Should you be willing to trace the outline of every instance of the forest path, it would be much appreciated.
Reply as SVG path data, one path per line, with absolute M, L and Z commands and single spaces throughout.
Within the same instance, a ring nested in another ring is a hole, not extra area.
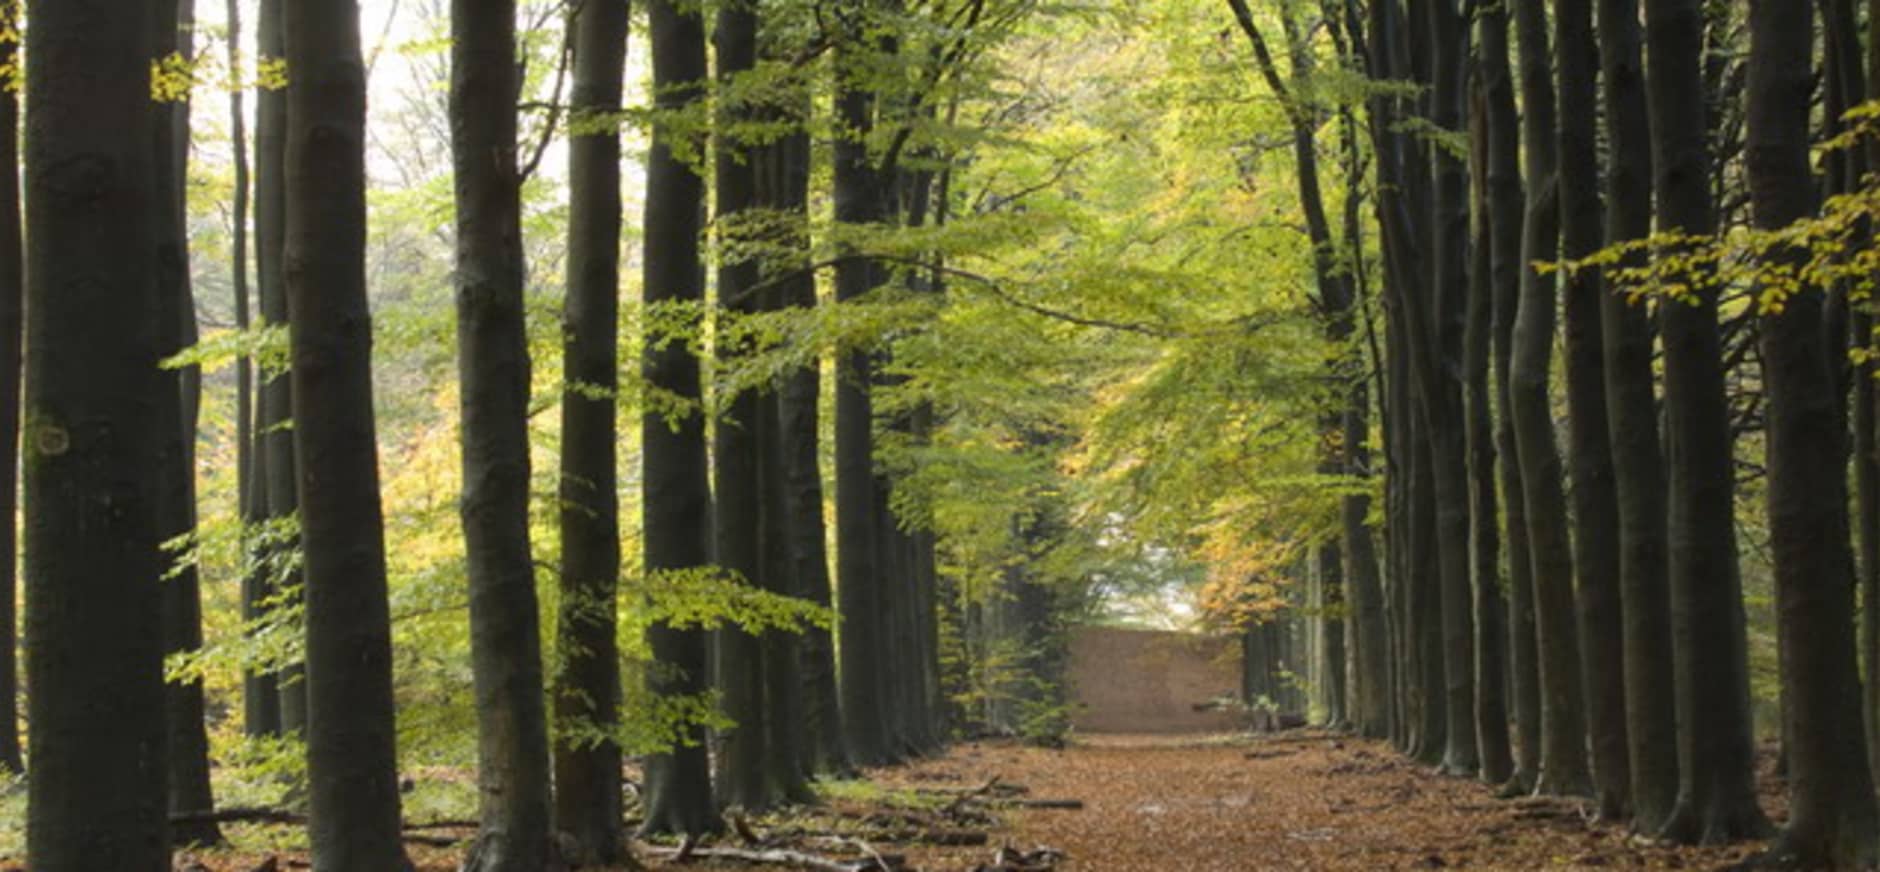
M 1628 837 L 1623 827 L 1585 821 L 1578 803 L 1534 799 L 1499 801 L 1486 784 L 1440 775 L 1406 759 L 1382 742 L 1305 731 L 1258 737 L 1085 736 L 1065 750 L 1032 749 L 1009 743 L 964 744 L 940 758 L 874 774 L 885 783 L 912 786 L 970 788 L 992 778 L 1029 787 L 1031 797 L 1080 799 L 1082 810 L 1017 810 L 1006 813 L 1007 831 L 995 831 L 992 838 L 1025 850 L 1041 845 L 1064 851 L 1069 859 L 1059 869 L 1122 872 L 1197 870 L 1473 868 L 1478 869 L 1594 868 L 1717 868 L 1749 854 L 1750 847 L 1691 849 L 1649 844 Z M 990 849 L 914 850 L 909 858 L 926 870 L 964 870 L 990 858 Z

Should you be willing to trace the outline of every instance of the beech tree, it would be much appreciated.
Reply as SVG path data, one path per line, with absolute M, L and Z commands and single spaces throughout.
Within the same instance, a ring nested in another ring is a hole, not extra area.
M 1688 305 L 1664 306 L 1661 316 L 1667 467 L 1669 566 L 1676 687 L 1680 786 L 1677 804 L 1661 830 L 1664 836 L 1680 841 L 1726 841 L 1762 833 L 1768 825 L 1755 800 L 1741 591 L 1733 517 L 1734 483 L 1717 314 L 1717 289 L 1699 285 Z M 1658 232 L 1707 236 L 1715 231 L 1705 101 L 1690 98 L 1703 92 L 1701 60 L 1705 23 L 1696 0 L 1645 0 L 1647 83 Z
M 627 855 L 618 778 L 623 753 L 616 739 L 622 695 L 617 632 L 616 595 L 621 563 L 617 462 L 618 331 L 622 216 L 619 123 L 629 23 L 627 0 L 584 3 L 570 15 L 575 55 L 569 132 L 567 289 L 563 313 L 563 374 L 559 524 L 562 550 L 557 635 L 562 664 L 555 675 L 554 812 L 556 830 L 568 834 L 581 853 L 572 862 L 607 864 L 619 862 Z
M 157 168 L 157 196 L 151 204 L 158 241 L 158 307 L 155 314 L 160 354 L 168 358 L 191 347 L 197 339 L 195 302 L 190 280 L 185 177 L 188 166 L 190 106 L 186 93 L 164 102 L 153 127 L 154 162 Z M 157 424 L 162 434 L 159 464 L 162 478 L 159 535 L 167 543 L 187 540 L 196 530 L 196 450 L 201 381 L 198 368 L 166 366 L 160 377 Z M 170 769 L 170 809 L 176 812 L 200 812 L 213 808 L 202 682 L 195 679 L 166 685 L 165 717 Z M 202 646 L 200 579 L 195 563 L 184 559 L 163 573 L 162 608 L 166 654 L 187 654 Z M 185 65 L 194 63 L 193 0 L 164 0 L 157 4 L 155 55 L 161 62 L 173 58 Z M 180 844 L 216 844 L 222 839 L 214 822 L 200 821 L 175 826 L 171 835 Z
M 700 13 L 665 0 L 649 0 L 647 8 L 657 116 L 647 166 L 642 295 L 646 305 L 698 306 L 705 296 L 698 240 L 704 192 L 703 181 L 683 155 L 696 151 L 696 134 L 680 115 L 703 100 L 707 76 L 704 26 Z M 680 407 L 642 411 L 642 469 L 644 569 L 649 574 L 694 571 L 710 565 L 711 499 L 703 418 L 693 406 L 702 399 L 699 359 L 682 338 L 648 337 L 640 368 L 648 385 L 669 395 Z M 703 729 L 689 724 L 679 733 L 675 746 L 647 758 L 645 833 L 701 833 L 717 830 Z M 701 630 L 656 623 L 647 636 L 655 661 L 649 672 L 649 686 L 656 694 L 695 697 L 708 688 L 706 637 Z
M 365 281 L 366 203 L 366 74 L 360 46 L 358 5 L 351 0 L 288 3 L 283 19 L 287 65 L 293 72 L 286 90 L 284 273 L 292 356 L 292 415 L 305 573 L 307 745 L 310 833 L 315 870 L 408 870 L 402 851 L 392 680 L 392 654 L 371 372 L 371 324 Z
M 149 70 L 159 26 L 174 28 L 146 4 L 123 8 L 38 0 L 28 3 L 25 93 L 28 105 L 66 108 L 31 113 L 25 134 L 26 324 L 24 477 L 27 677 L 30 693 L 27 859 L 33 869 L 62 872 L 104 868 L 156 872 L 170 868 L 166 804 L 163 655 L 158 578 L 163 570 L 156 506 L 160 441 L 157 225 L 158 181 L 152 130 L 159 116 L 151 99 Z
M 456 214 L 455 280 L 463 474 L 462 512 L 469 580 L 472 655 L 477 697 L 480 832 L 466 869 L 524 872 L 549 868 L 554 856 L 548 741 L 533 560 L 528 527 L 530 469 L 527 418 L 531 362 L 526 344 L 516 106 L 519 100 L 514 1 L 454 0 L 451 9 L 451 74 L 450 109 Z
M 19 174 L 0 173 L 0 462 L 0 517 L 17 518 L 19 505 L 20 402 L 23 343 L 23 245 Z M 18 581 L 16 560 L 0 560 L 0 765 L 17 774 L 24 771 L 18 720 Z M 20 162 L 19 135 L 20 105 L 17 91 L 9 88 L 0 94 L 0 166 L 17 167 Z M 0 522 L 0 554 L 10 555 L 18 553 L 18 522 Z M 0 41 L 0 66 L 11 67 L 19 62 L 18 40 Z M 17 29 L 19 8 L 15 4 L 0 11 L 0 24 Z
M 1768 507 L 1778 603 L 1786 744 L 1790 769 L 1791 818 L 1771 853 L 1783 863 L 1806 868 L 1859 868 L 1872 865 L 1880 854 L 1880 822 L 1857 702 L 1861 695 L 1851 611 L 1853 563 L 1847 532 L 1847 474 L 1832 353 L 1839 353 L 1821 327 L 1827 290 L 1798 272 L 1807 255 L 1795 246 L 1778 242 L 1767 250 L 1759 277 L 1764 282 L 1760 342 L 1767 400 Z M 1756 227 L 1777 230 L 1813 214 L 1815 194 L 1810 159 L 1810 95 L 1814 89 L 1812 8 L 1757 0 L 1751 3 L 1746 164 Z
M 1573 593 L 1569 525 L 1560 453 L 1554 439 L 1548 390 L 1556 307 L 1554 280 L 1536 265 L 1554 260 L 1558 252 L 1560 186 L 1554 87 L 1549 75 L 1552 55 L 1540 0 L 1525 0 L 1514 6 L 1524 110 L 1523 144 L 1528 174 L 1522 258 L 1525 265 L 1512 341 L 1510 401 L 1526 506 L 1541 695 L 1541 758 L 1535 789 L 1542 793 L 1579 794 L 1590 790 Z
M 1615 476 L 1619 538 L 1618 566 L 1623 620 L 1623 677 L 1633 825 L 1645 832 L 1655 831 L 1668 816 L 1676 800 L 1678 767 L 1666 555 L 1667 502 L 1652 365 L 1653 327 L 1647 308 L 1613 287 L 1600 300 L 1608 423 Z M 1638 0 L 1600 0 L 1596 12 L 1608 153 L 1605 175 L 1605 237 L 1607 244 L 1621 244 L 1649 236 L 1652 222 L 1651 188 L 1652 160 L 1640 45 Z M 1636 267 L 1643 261 L 1635 254 L 1621 262 Z

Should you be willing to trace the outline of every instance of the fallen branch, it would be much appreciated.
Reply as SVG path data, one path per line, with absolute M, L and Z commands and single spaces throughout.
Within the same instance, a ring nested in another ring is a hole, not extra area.
M 688 859 L 720 859 L 762 865 L 773 865 L 824 872 L 898 872 L 905 869 L 905 859 L 898 855 L 876 855 L 860 859 L 839 859 L 798 851 L 781 849 L 751 850 L 723 847 L 693 847 L 689 852 L 684 849 L 654 848 L 649 853 L 678 861 L 682 854 Z
M 209 823 L 256 823 L 301 826 L 308 824 L 307 815 L 285 809 L 265 807 L 230 807 L 214 810 L 170 813 L 169 822 L 174 825 Z M 450 847 L 466 841 L 466 837 L 442 835 L 438 836 L 425 835 L 412 831 L 463 827 L 476 828 L 477 822 L 444 820 L 403 825 L 402 839 L 407 842 L 438 847 Z

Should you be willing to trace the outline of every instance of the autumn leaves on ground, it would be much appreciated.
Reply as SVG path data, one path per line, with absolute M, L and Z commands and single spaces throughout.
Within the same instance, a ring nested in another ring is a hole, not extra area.
M 999 741 L 958 745 L 944 756 L 874 773 L 872 786 L 841 785 L 819 809 L 741 823 L 745 833 L 703 843 L 700 856 L 717 846 L 780 857 L 792 853 L 861 871 L 873 850 L 899 868 L 946 872 L 978 869 L 1017 872 L 1027 866 L 993 862 L 1004 845 L 1015 855 L 1051 851 L 1063 871 L 1164 872 L 1171 870 L 1345 869 L 1721 868 L 1746 858 L 1754 847 L 1683 848 L 1631 837 L 1623 825 L 1591 820 L 1591 810 L 1575 801 L 1543 798 L 1498 799 L 1487 784 L 1441 775 L 1404 758 L 1382 743 L 1314 730 L 1259 736 L 1085 736 L 1060 751 Z M 636 852 L 653 869 L 727 870 L 757 866 L 701 856 L 680 864 L 669 859 L 673 848 L 641 844 Z M 249 872 L 266 864 L 272 855 L 244 852 L 181 858 L 180 869 L 195 861 L 214 872 Z M 455 870 L 458 851 L 452 847 L 413 845 L 413 855 L 424 872 Z M 1764 801 L 1779 811 L 1773 779 L 1765 778 Z M 292 868 L 303 855 L 272 857 L 277 869 Z M 966 842 L 958 845 L 921 844 L 922 840 Z

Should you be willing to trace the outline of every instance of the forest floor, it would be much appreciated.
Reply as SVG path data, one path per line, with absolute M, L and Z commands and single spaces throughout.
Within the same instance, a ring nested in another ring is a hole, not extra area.
M 1499 800 L 1488 785 L 1440 774 L 1402 757 L 1385 743 L 1313 731 L 1267 735 L 1205 737 L 1085 736 L 1058 751 L 995 741 L 959 745 L 943 756 L 869 773 L 872 782 L 843 782 L 831 789 L 825 808 L 795 815 L 740 821 L 742 832 L 702 846 L 684 864 L 671 860 L 672 847 L 637 845 L 641 859 L 654 869 L 721 870 L 767 868 L 708 857 L 711 852 L 795 852 L 832 862 L 825 869 L 862 868 L 869 851 L 926 872 L 1161 872 L 1286 869 L 1312 870 L 1613 868 L 1718 869 L 1749 855 L 1757 846 L 1672 847 L 1629 836 L 1623 826 L 1591 820 L 1591 810 L 1577 802 L 1542 799 Z M 179 869 L 251 872 L 268 858 L 238 853 L 180 859 Z M 454 870 L 455 850 L 413 845 L 422 872 Z M 1765 807 L 1780 811 L 1779 784 L 1765 776 Z M 906 842 L 910 835 L 980 843 L 940 846 Z M 291 855 L 280 858 L 282 870 L 302 865 Z

